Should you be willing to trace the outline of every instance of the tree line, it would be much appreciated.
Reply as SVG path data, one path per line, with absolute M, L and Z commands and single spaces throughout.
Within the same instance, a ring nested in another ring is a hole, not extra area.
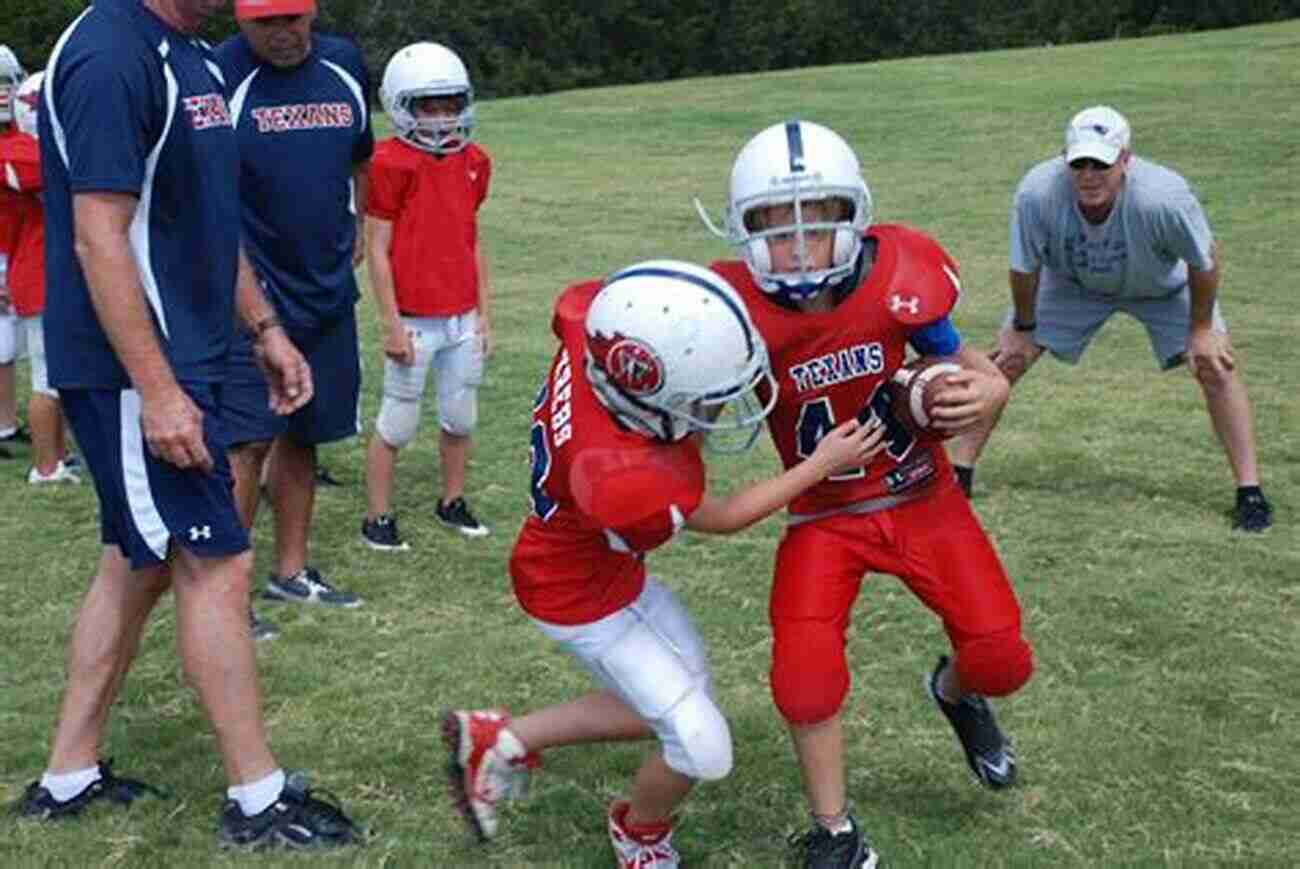
M 1228 27 L 1300 17 L 1300 0 L 1101 0 L 1087 4 L 1069 4 L 1054 0 L 647 0 L 497 0 L 491 3 L 462 3 L 445 0 L 320 0 L 319 27 L 354 38 L 365 52 L 377 85 L 388 57 L 401 46 L 419 40 L 437 40 L 455 49 L 468 65 L 479 96 L 511 96 L 577 88 L 925 55 L 1078 42 Z M 30 69 L 40 68 L 62 29 L 89 4 L 84 0 L 0 0 L 0 41 L 10 45 Z M 228 12 L 210 23 L 204 35 L 215 43 L 236 31 Z

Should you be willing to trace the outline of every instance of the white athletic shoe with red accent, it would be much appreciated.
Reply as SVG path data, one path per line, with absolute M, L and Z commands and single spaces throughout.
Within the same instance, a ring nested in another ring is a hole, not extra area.
M 608 817 L 608 826 L 611 843 L 618 860 L 619 869 L 677 869 L 680 865 L 680 856 L 671 843 L 672 828 L 670 823 L 665 823 L 651 830 L 634 834 L 625 829 L 626 817 L 631 805 L 626 801 L 617 801 L 611 805 Z
M 504 710 L 454 710 L 444 714 L 442 727 L 443 739 L 450 755 L 448 767 L 450 796 L 471 829 L 482 842 L 495 836 L 498 827 L 497 806 L 503 800 L 522 798 L 526 793 L 530 771 L 540 765 L 540 756 L 527 751 L 519 740 L 507 728 L 510 718 Z

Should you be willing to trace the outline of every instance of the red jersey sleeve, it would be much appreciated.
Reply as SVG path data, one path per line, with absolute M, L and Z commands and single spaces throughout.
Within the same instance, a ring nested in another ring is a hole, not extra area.
M 366 210 L 367 215 L 389 221 L 397 221 L 406 202 L 411 181 L 411 173 L 405 167 L 397 164 L 388 154 L 386 149 L 378 149 L 369 164 Z
M 957 262 L 933 238 L 918 230 L 902 225 L 878 227 L 882 238 L 892 240 L 896 254 L 892 267 L 893 274 L 905 276 L 906 282 L 894 281 L 886 298 L 888 310 L 895 321 L 906 326 L 918 327 L 935 322 L 950 314 L 960 300 L 961 288 Z
M 648 444 L 644 450 L 615 449 L 587 450 L 575 459 L 571 473 L 572 492 L 579 509 L 614 534 L 634 552 L 645 553 L 667 542 L 683 527 L 687 518 L 698 508 L 703 496 L 705 484 L 702 459 L 693 444 L 660 445 Z
M 476 149 L 474 155 L 473 169 L 471 176 L 474 185 L 476 209 L 481 206 L 488 196 L 492 169 L 491 159 L 482 149 Z

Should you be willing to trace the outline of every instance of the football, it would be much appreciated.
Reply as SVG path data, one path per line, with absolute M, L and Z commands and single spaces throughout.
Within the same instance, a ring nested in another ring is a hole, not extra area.
M 891 409 L 896 419 L 915 434 L 930 439 L 945 439 L 951 436 L 951 432 L 933 427 L 932 411 L 938 397 L 946 387 L 946 375 L 957 373 L 962 369 L 952 358 L 939 356 L 921 356 L 912 359 L 896 370 L 888 382 L 892 400 Z

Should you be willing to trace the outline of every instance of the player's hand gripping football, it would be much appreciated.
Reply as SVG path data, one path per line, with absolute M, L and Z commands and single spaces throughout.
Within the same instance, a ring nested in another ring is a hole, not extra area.
M 144 438 L 153 456 L 182 469 L 195 468 L 207 474 L 213 467 L 213 460 L 205 443 L 202 412 L 174 380 L 167 385 L 156 390 L 141 389 L 141 426 Z
M 944 375 L 945 388 L 936 398 L 931 414 L 933 427 L 957 435 L 976 427 L 981 424 L 995 421 L 1009 397 L 1010 386 L 1007 378 L 995 370 L 986 371 L 964 366 L 958 373 Z
M 886 446 L 883 439 L 885 429 L 878 419 L 872 418 L 868 423 L 861 423 L 855 417 L 835 427 L 821 438 L 808 461 L 816 464 L 826 477 L 863 467 Z
M 989 354 L 989 358 L 993 361 L 1012 384 L 1016 382 L 1043 352 L 1043 347 L 1034 342 L 1032 333 L 1018 331 L 1007 325 L 1001 329 L 998 335 L 998 346 Z
M 267 379 L 271 410 L 278 415 L 289 415 L 311 400 L 314 390 L 310 367 L 297 348 L 289 339 L 282 329 L 277 327 L 263 332 L 255 344 L 256 360 Z

